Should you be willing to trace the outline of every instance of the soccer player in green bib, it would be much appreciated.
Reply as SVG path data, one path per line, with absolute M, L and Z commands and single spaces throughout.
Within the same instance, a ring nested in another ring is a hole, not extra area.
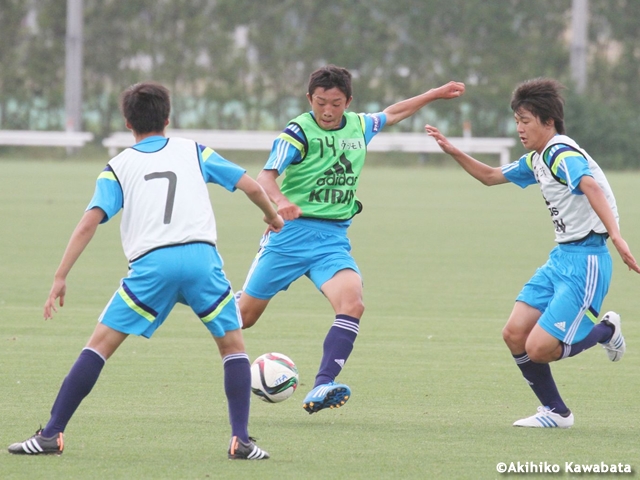
M 261 241 L 259 251 L 251 267 L 242 291 L 237 293 L 244 329 L 256 323 L 272 298 L 280 291 L 287 290 L 291 283 L 305 274 L 329 301 L 336 315 L 323 344 L 323 355 L 313 388 L 304 399 L 303 408 L 311 414 L 326 408 L 339 408 L 349 399 L 351 392 L 348 386 L 335 381 L 351 354 L 364 310 L 361 274 L 352 256 L 347 231 L 354 216 L 363 210 L 356 194 L 361 172 L 364 165 L 368 143 L 387 125 L 393 125 L 410 116 L 434 100 L 456 98 L 464 94 L 465 84 L 453 81 L 392 105 L 378 113 L 362 114 L 346 111 L 352 100 L 351 73 L 346 69 L 330 64 L 313 72 L 309 79 L 307 97 L 312 110 L 293 119 L 274 142 L 269 159 L 257 179 L 276 206 L 286 225 L 279 233 L 266 232 Z M 276 180 L 283 172 L 285 176 L 279 186 Z

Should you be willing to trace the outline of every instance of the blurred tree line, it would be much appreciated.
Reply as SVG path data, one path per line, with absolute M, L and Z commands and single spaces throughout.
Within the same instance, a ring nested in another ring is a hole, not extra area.
M 467 92 L 460 102 L 437 102 L 393 129 L 420 132 L 426 122 L 434 123 L 450 135 L 462 135 L 463 124 L 471 125 L 473 136 L 513 136 L 515 130 L 509 105 L 510 95 L 517 82 L 542 75 L 557 78 L 567 86 L 566 129 L 605 166 L 623 168 L 640 166 L 635 140 L 640 130 L 640 28 L 640 2 L 636 0 L 590 0 L 588 81 L 585 95 L 575 94 L 569 69 L 571 1 L 563 0 L 367 0 L 126 0 L 84 0 L 84 129 L 92 131 L 100 138 L 124 127 L 118 109 L 118 95 L 127 85 L 150 79 L 165 83 L 172 91 L 173 111 L 171 121 L 174 128 L 257 129 L 281 129 L 290 118 L 307 109 L 305 93 L 309 73 L 322 64 L 332 63 L 349 68 L 354 73 L 354 111 L 378 111 L 392 103 L 453 79 L 466 82 Z M 64 81 L 66 2 L 59 0 L 0 0 L 0 129 L 64 129 Z

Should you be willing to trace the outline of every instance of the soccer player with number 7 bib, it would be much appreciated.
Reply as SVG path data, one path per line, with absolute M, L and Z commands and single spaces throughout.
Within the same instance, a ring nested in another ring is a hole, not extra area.
M 122 209 L 121 235 L 124 252 L 129 262 L 129 272 L 103 311 L 92 335 L 62 384 L 47 424 L 27 440 L 9 446 L 9 453 L 29 455 L 62 454 L 64 447 L 63 432 L 81 402 L 91 391 L 108 359 L 131 333 L 149 338 L 164 321 L 177 302 L 189 305 L 214 338 L 222 358 L 225 390 L 232 432 L 228 455 L 230 459 L 268 459 L 268 453 L 257 446 L 247 433 L 250 401 L 250 363 L 245 350 L 233 290 L 222 269 L 223 263 L 216 247 L 217 236 L 215 219 L 206 183 L 214 183 L 232 192 L 240 188 L 261 211 L 270 231 L 279 232 L 284 223 L 260 185 L 246 174 L 245 170 L 221 157 L 211 149 L 184 138 L 165 138 L 164 131 L 169 122 L 170 106 L 169 91 L 161 85 L 149 82 L 132 85 L 121 95 L 121 106 L 127 128 L 132 131 L 136 144 L 110 160 L 98 178 L 93 198 L 72 235 L 55 275 L 52 287 L 44 306 L 44 319 L 51 319 L 57 303 L 64 305 L 67 275 L 101 224 L 109 220 Z

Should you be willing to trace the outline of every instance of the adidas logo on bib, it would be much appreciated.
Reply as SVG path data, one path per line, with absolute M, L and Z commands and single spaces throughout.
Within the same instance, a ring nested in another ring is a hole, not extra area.
M 562 321 L 564 322 L 558 322 L 553 325 L 564 333 L 566 329 L 566 322 Z

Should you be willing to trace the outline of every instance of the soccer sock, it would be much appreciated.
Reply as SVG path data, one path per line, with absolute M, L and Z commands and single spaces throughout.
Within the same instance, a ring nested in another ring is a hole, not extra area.
M 239 353 L 225 356 L 223 360 L 224 374 L 224 387 L 228 402 L 229 417 L 232 431 L 232 436 L 237 436 L 243 443 L 249 442 L 248 425 L 249 413 L 250 409 L 251 379 L 250 364 L 249 359 L 246 353 Z
M 550 365 L 546 364 L 532 362 L 526 353 L 513 356 L 525 379 L 543 406 L 547 406 L 555 412 L 562 415 L 568 413 L 569 410 L 561 398 L 551 373 Z
M 64 431 L 72 416 L 84 398 L 89 394 L 96 382 L 106 361 L 100 354 L 89 348 L 82 349 L 82 351 L 63 382 L 52 408 L 50 420 L 42 431 L 42 436 L 46 438 L 52 437 L 58 433 Z
M 323 348 L 323 355 L 319 370 L 315 380 L 314 388 L 319 385 L 332 382 L 338 376 L 352 351 L 359 329 L 359 319 L 343 314 L 338 314 L 324 341 Z
M 597 343 L 603 343 L 611 339 L 615 329 L 611 326 L 601 322 L 595 325 L 589 334 L 582 340 L 572 345 L 562 343 L 562 352 L 561 359 L 575 356 L 592 347 Z

